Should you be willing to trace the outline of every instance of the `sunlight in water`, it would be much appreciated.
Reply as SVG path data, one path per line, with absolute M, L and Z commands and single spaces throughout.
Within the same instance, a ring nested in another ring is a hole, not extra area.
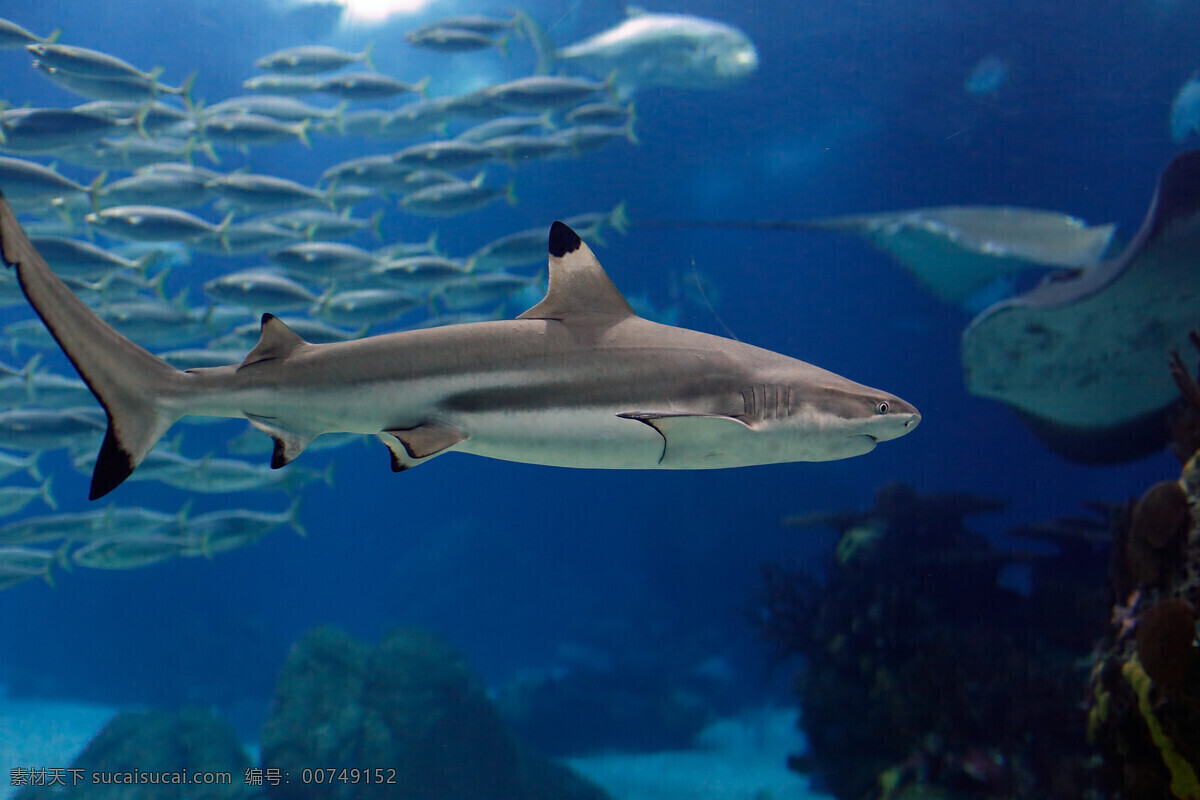
M 360 23 L 379 22 L 396 13 L 404 13 L 409 14 L 417 12 L 429 4 L 432 0 L 340 0 L 346 9 L 347 21 Z

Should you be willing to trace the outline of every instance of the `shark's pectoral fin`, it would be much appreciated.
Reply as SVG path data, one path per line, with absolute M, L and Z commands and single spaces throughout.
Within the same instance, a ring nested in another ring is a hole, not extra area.
M 461 430 L 449 425 L 432 423 L 419 425 L 408 429 L 394 429 L 381 432 L 380 437 L 392 452 L 392 471 L 398 472 L 416 465 L 424 460 L 442 453 L 468 438 Z
M 272 469 L 278 469 L 288 464 L 297 457 L 320 432 L 316 432 L 289 430 L 279 426 L 274 418 L 265 417 L 243 412 L 253 426 L 271 436 L 275 442 L 271 460 Z
M 285 323 L 269 313 L 264 313 L 262 317 L 260 339 L 258 343 L 247 355 L 238 368 L 239 370 L 260 362 L 283 359 L 299 347 L 309 343 L 290 329 Z
M 639 421 L 655 429 L 663 438 L 663 449 L 658 463 L 668 466 L 681 460 L 720 456 L 723 443 L 730 435 L 750 430 L 749 426 L 738 418 L 725 415 L 678 412 L 655 412 L 640 411 L 618 413 L 618 417 Z

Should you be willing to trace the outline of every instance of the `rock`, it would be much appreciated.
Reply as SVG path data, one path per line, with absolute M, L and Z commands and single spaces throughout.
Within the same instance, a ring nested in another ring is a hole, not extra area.
M 82 780 L 72 787 L 71 774 L 66 775 L 66 788 L 25 789 L 14 796 L 20 800 L 170 800 L 246 800 L 256 796 L 256 790 L 246 784 L 246 772 L 251 763 L 231 727 L 209 711 L 189 710 L 176 713 L 159 711 L 125 712 L 113 717 L 71 765 L 71 769 L 80 769 Z M 194 777 L 201 771 L 227 773 L 230 781 L 219 784 L 174 783 L 163 781 L 179 780 L 186 775 Z
M 508 732 L 486 694 L 485 688 L 456 650 L 429 633 L 405 628 L 389 635 L 373 651 L 337 629 L 321 628 L 309 633 L 293 647 L 278 679 L 274 709 L 261 735 L 262 767 L 281 770 L 289 781 L 263 787 L 271 797 L 289 800 L 348 800 L 373 797 L 440 800 L 606 800 L 602 790 L 519 744 Z M 375 792 L 364 784 L 338 780 L 317 783 L 304 781 L 305 770 L 322 769 L 368 770 L 389 780 Z

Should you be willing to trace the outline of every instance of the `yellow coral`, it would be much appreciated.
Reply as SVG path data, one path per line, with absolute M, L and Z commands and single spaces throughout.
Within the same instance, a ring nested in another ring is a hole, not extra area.
M 880 800 L 887 800 L 893 797 L 900 783 L 903 772 L 901 766 L 892 766 L 882 771 L 877 777 L 878 784 L 881 790 L 879 796 Z
M 1095 744 L 1096 732 L 1107 720 L 1111 693 L 1097 686 L 1095 697 L 1095 701 L 1088 714 L 1087 727 L 1087 739 L 1089 743 Z
M 1149 697 L 1152 680 L 1143 668 L 1139 658 L 1135 655 L 1122 666 L 1122 673 L 1137 696 L 1139 710 L 1146 722 L 1151 737 L 1172 777 L 1170 788 L 1173 795 L 1180 800 L 1200 800 L 1200 782 L 1192 765 L 1178 753 L 1172 740 L 1167 736 L 1153 711 Z

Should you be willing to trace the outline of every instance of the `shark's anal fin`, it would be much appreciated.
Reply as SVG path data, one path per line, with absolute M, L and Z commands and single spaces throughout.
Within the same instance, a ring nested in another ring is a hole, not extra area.
M 466 435 L 453 426 L 432 423 L 419 425 L 409 429 L 397 429 L 385 431 L 402 444 L 408 456 L 413 459 L 424 459 L 441 453 L 466 439 Z
M 428 459 L 444 452 L 468 438 L 465 434 L 452 426 L 435 424 L 425 424 L 406 429 L 396 429 L 380 432 L 379 437 L 387 446 L 391 454 L 391 466 L 393 472 L 400 472 L 418 465 Z
M 656 430 L 663 439 L 663 448 L 658 463 L 666 465 L 671 463 L 669 459 L 676 456 L 691 456 L 709 445 L 728 437 L 732 425 L 740 431 L 750 430 L 750 426 L 738 418 L 725 415 L 681 412 L 666 412 L 634 411 L 619 413 L 618 417 L 639 421 Z
M 298 348 L 309 343 L 295 333 L 283 322 L 271 314 L 265 312 L 262 317 L 260 339 L 258 343 L 247 355 L 237 369 L 242 369 L 257 363 L 285 358 Z
M 549 285 L 545 298 L 517 318 L 520 319 L 545 319 L 567 321 L 577 316 L 606 317 L 614 321 L 635 316 L 627 301 L 612 282 L 590 249 L 570 227 L 556 220 L 551 227 L 548 240 L 549 258 Z
M 270 465 L 274 469 L 278 469 L 288 464 L 297 457 L 320 432 L 299 431 L 286 429 L 278 425 L 276 419 L 243 412 L 251 424 L 271 436 L 275 442 Z

